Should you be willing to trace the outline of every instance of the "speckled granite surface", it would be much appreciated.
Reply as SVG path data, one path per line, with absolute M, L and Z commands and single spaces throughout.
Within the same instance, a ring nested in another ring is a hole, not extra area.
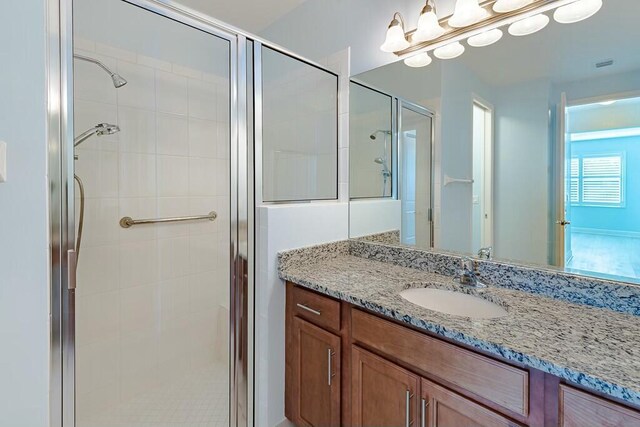
M 448 261 L 436 258 L 423 260 L 423 269 L 418 269 L 354 255 L 362 252 L 363 248 L 354 247 L 352 240 L 279 254 L 279 266 L 281 278 L 420 328 L 478 349 L 558 376 L 567 380 L 640 406 L 640 317 L 597 307 L 591 307 L 505 287 L 493 286 L 479 295 L 507 308 L 509 316 L 497 319 L 477 320 L 455 316 L 428 310 L 402 299 L 398 292 L 411 287 L 443 287 L 447 289 L 459 288 L 451 277 L 433 272 L 435 263 L 442 261 L 444 265 L 437 268 L 449 271 Z

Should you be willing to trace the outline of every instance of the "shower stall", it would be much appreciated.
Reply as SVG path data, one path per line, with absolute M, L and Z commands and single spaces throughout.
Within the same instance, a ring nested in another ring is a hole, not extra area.
M 254 423 L 254 323 L 255 237 L 254 205 L 268 199 L 272 188 L 274 198 L 289 199 L 305 195 L 318 199 L 337 198 L 337 73 L 170 0 L 47 0 L 50 8 L 49 83 L 51 279 L 51 421 L 52 427 L 179 427 L 248 426 Z M 261 159 L 277 159 L 284 147 L 273 143 L 274 129 L 283 129 L 276 135 L 287 137 L 313 167 L 302 186 L 291 188 L 272 182 L 282 167 Z M 292 128 L 286 120 L 295 99 L 302 125 Z M 301 133 L 318 140 L 309 146 L 295 146 Z M 308 86 L 292 85 L 307 75 Z

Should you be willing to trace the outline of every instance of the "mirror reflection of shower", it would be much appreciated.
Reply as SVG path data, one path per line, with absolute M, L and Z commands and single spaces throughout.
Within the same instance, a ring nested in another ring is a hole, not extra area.
M 374 163 L 381 165 L 382 167 L 381 173 L 383 178 L 383 186 L 382 197 L 386 197 L 387 185 L 391 177 L 391 172 L 388 166 L 388 156 L 387 151 L 388 143 L 387 136 L 391 137 L 391 130 L 377 130 L 369 136 L 372 142 L 376 141 L 378 134 L 383 134 L 384 140 L 383 153 L 382 157 L 378 157 L 374 159 Z
M 107 123 L 100 123 L 95 126 L 82 133 L 74 138 L 74 159 L 78 161 L 78 156 L 75 150 L 78 146 L 93 136 L 101 136 L 110 135 L 120 132 L 119 126 Z M 80 202 L 78 218 L 78 228 L 75 249 L 77 261 L 79 259 L 84 225 L 85 201 L 85 188 L 82 179 L 76 174 L 74 174 L 74 179 L 78 186 Z M 82 55 L 74 54 L 74 58 L 95 64 L 107 73 L 111 77 L 113 84 L 116 89 L 120 88 L 127 84 L 127 80 L 109 68 L 103 63 L 96 59 Z
M 113 82 L 114 88 L 119 88 L 127 84 L 127 80 L 125 79 L 117 73 L 113 71 L 100 61 L 96 59 L 86 56 L 78 54 L 74 54 L 74 58 L 77 59 L 92 63 L 98 66 L 102 69 L 109 74 Z

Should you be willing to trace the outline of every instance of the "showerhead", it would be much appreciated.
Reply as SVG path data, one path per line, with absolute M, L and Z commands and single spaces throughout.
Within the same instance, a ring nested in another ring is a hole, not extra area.
M 127 80 L 123 78 L 123 77 L 116 73 L 112 73 L 111 76 L 113 83 L 116 88 L 119 88 L 127 84 Z
M 107 123 L 101 123 L 84 132 L 80 135 L 74 139 L 74 147 L 76 147 L 89 138 L 94 135 L 101 136 L 114 134 L 120 131 L 119 126 Z
M 112 80 L 115 87 L 119 88 L 127 84 L 127 80 L 125 79 L 117 73 L 113 71 L 100 61 L 96 59 L 82 55 L 78 54 L 74 54 L 74 58 L 89 62 L 95 64 L 101 68 L 109 74 Z
M 387 130 L 377 130 L 369 136 L 371 140 L 375 140 L 377 139 L 377 135 L 378 133 L 382 133 L 386 136 L 387 135 L 391 135 L 391 131 Z

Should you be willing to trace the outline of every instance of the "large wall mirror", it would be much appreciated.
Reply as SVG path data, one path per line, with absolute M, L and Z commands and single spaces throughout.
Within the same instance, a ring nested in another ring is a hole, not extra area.
M 351 237 L 374 239 L 392 244 L 401 244 L 552 267 L 587 275 L 640 284 L 640 70 L 638 4 L 636 0 L 608 0 L 597 14 L 579 23 L 564 25 L 552 20 L 545 29 L 522 38 L 506 34 L 498 43 L 478 49 L 463 43 L 467 51 L 458 58 L 447 60 L 434 59 L 426 68 L 410 68 L 401 61 L 355 76 L 351 91 L 352 115 L 364 111 L 382 111 L 383 99 L 392 99 L 387 120 L 377 117 L 381 124 L 357 129 L 361 120 L 351 120 L 350 155 L 362 157 L 370 168 L 366 171 L 351 160 L 350 181 L 372 183 L 372 192 L 362 199 L 351 184 Z M 390 124 L 389 164 L 376 162 L 385 159 L 382 152 L 366 153 L 359 141 Z M 383 177 L 391 187 L 382 187 Z

